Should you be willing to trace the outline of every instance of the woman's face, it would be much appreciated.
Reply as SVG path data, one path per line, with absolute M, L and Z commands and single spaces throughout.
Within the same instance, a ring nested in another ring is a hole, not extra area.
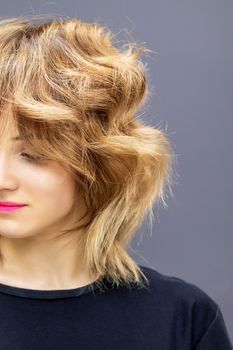
M 83 201 L 81 197 L 77 200 L 75 212 L 73 207 L 75 199 L 75 183 L 69 172 L 60 164 L 54 161 L 49 160 L 44 163 L 30 161 L 29 155 L 33 153 L 20 141 L 12 139 L 18 135 L 16 130 L 11 123 L 0 135 L 0 201 L 10 201 L 28 205 L 21 209 L 13 212 L 5 213 L 0 212 L 0 235 L 9 238 L 24 238 L 45 235 L 49 237 L 56 236 L 63 229 L 69 227 L 66 223 L 70 224 L 72 219 L 77 219 L 83 215 L 86 209 Z

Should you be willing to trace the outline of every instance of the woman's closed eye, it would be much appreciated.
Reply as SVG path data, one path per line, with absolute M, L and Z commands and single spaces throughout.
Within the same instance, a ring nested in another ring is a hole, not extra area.
M 39 162 L 44 160 L 44 158 L 34 155 L 29 154 L 25 152 L 22 152 L 21 155 L 22 156 L 27 159 L 28 162 Z

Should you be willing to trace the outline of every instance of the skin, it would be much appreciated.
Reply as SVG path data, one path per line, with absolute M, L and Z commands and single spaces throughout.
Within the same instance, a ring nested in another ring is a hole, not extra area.
M 83 216 L 86 210 L 82 197 L 78 198 L 74 212 L 75 199 L 74 195 L 75 183 L 68 171 L 60 164 L 50 160 L 44 164 L 37 164 L 29 161 L 25 154 L 30 154 L 30 150 L 20 141 L 13 141 L 12 138 L 19 135 L 13 123 L 4 123 L 4 130 L 1 126 L 0 141 L 0 201 L 12 201 L 28 205 L 22 209 L 8 214 L 0 212 L 0 250 L 1 254 L 0 267 L 0 283 L 24 288 L 45 290 L 77 288 L 91 283 L 97 279 L 88 273 L 83 257 L 83 241 L 79 238 L 83 237 L 84 232 L 80 230 L 66 235 L 61 238 L 58 237 L 62 230 L 69 227 L 78 215 Z

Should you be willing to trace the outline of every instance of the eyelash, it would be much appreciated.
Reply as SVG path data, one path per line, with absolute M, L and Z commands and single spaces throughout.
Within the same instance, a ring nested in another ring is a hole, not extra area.
M 38 162 L 42 160 L 42 158 L 37 156 L 33 156 L 24 152 L 22 152 L 21 155 L 26 155 L 27 161 L 30 162 Z

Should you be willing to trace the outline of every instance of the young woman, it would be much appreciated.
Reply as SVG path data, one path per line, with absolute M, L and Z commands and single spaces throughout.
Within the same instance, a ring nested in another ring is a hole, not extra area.
M 146 214 L 152 214 L 153 204 L 165 203 L 164 199 L 166 188 L 171 189 L 172 177 L 173 152 L 169 139 L 162 131 L 148 126 L 136 119 L 136 114 L 149 94 L 145 66 L 137 57 L 148 49 L 130 43 L 124 50 L 113 44 L 114 34 L 106 28 L 95 23 L 88 23 L 75 19 L 50 18 L 35 16 L 31 18 L 8 18 L 0 21 L 0 224 L 0 350 L 89 349 L 186 350 L 227 350 L 232 348 L 220 308 L 217 303 L 198 287 L 179 278 L 164 275 L 153 269 L 137 264 L 126 250 Z

